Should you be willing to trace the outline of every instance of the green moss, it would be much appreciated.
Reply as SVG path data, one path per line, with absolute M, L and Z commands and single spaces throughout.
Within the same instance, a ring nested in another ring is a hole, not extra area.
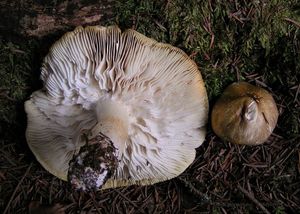
M 0 96 L 1 101 L 0 104 L 0 120 L 9 123 L 14 123 L 16 120 L 16 110 L 14 107 L 14 103 L 22 101 L 25 97 L 27 93 L 25 92 L 29 89 L 27 87 L 26 81 L 30 76 L 29 72 L 30 68 L 28 64 L 29 58 L 28 54 L 17 45 L 10 42 L 6 43 L 1 41 L 0 44 L 0 77 L 1 75 L 0 83 L 1 87 Z
M 119 1 L 116 3 L 115 14 L 116 19 L 115 20 L 116 24 L 120 26 L 123 29 L 132 28 L 136 30 L 145 35 L 162 42 L 166 42 L 168 37 L 165 26 L 164 9 L 164 1 L 160 1 L 146 0 L 142 1 L 134 0 L 127 1 Z
M 41 87 L 39 79 L 39 73 L 35 71 L 40 65 L 40 61 L 33 52 L 34 43 L 28 39 L 21 44 L 18 44 L 11 42 L 0 40 L 0 139 L 8 143 L 18 142 L 19 144 L 23 140 L 26 126 L 26 119 L 24 109 L 24 102 L 34 90 Z

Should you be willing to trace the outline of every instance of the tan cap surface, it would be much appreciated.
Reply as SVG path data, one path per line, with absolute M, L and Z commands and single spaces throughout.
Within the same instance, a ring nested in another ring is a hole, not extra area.
M 278 117 L 278 112 L 275 101 L 269 93 L 264 89 L 245 82 L 237 82 L 239 83 L 234 83 L 227 87 L 224 92 L 213 107 L 211 120 L 213 129 L 216 134 L 223 139 L 237 144 L 256 145 L 260 144 L 266 141 L 271 134 L 276 125 Z

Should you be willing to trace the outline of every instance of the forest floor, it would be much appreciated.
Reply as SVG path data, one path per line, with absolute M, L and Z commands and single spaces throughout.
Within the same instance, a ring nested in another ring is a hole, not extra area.
M 211 107 L 222 92 L 230 83 L 237 81 L 245 81 L 262 87 L 271 92 L 277 104 L 280 113 L 277 126 L 267 142 L 258 146 L 241 146 L 222 141 L 213 132 L 209 122 L 207 137 L 202 146 L 198 148 L 195 161 L 183 174 L 172 180 L 149 186 L 133 186 L 106 190 L 88 194 L 73 191 L 66 183 L 53 176 L 42 168 L 28 147 L 25 140 L 26 118 L 23 105 L 32 92 L 43 87 L 39 77 L 42 61 L 52 43 L 73 26 L 68 26 L 43 34 L 30 36 L 20 29 L 20 21 L 27 13 L 27 20 L 35 14 L 29 12 L 36 6 L 51 15 L 55 14 L 56 9 L 74 2 L 59 0 L 35 1 L 26 0 L 22 1 L 4 1 L 0 3 L 3 16 L 0 27 L 0 213 L 27 213 L 30 201 L 38 201 L 43 204 L 52 204 L 59 203 L 66 207 L 66 213 L 291 213 L 299 213 L 300 206 L 300 3 L 296 0 L 255 0 L 251 1 L 235 0 L 226 1 L 220 0 L 197 1 L 175 0 L 146 0 L 106 1 L 110 6 L 108 15 L 100 19 L 99 24 L 104 25 L 118 24 L 122 29 L 131 28 L 160 42 L 168 43 L 182 49 L 197 63 L 205 82 Z M 95 6 L 101 8 L 99 1 L 91 0 L 76 0 L 80 7 Z M 69 13 L 74 9 L 71 4 L 68 8 Z

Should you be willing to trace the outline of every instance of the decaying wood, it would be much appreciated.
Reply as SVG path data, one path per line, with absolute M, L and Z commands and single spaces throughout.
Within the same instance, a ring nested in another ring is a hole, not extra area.
M 112 1 L 109 0 L 91 1 L 87 5 L 87 1 L 79 0 L 67 1 L 33 1 L 27 0 L 21 1 L 17 0 L 11 1 L 7 0 L 0 2 L 0 13 L 3 18 L 0 24 L 0 31 L 2 35 L 7 33 L 20 34 L 24 36 L 29 36 L 40 37 L 60 31 L 70 30 L 76 26 L 83 25 L 93 25 L 102 24 L 108 21 L 112 16 Z

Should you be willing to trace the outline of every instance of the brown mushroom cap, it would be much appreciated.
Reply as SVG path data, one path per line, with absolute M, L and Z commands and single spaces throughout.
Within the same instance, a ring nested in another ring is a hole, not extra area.
M 211 121 L 214 132 L 221 138 L 236 144 L 257 145 L 265 142 L 272 132 L 276 125 L 278 117 L 278 110 L 275 102 L 272 96 L 265 90 L 261 88 L 245 82 L 237 82 L 239 83 L 234 83 L 227 87 L 224 92 L 213 107 Z

